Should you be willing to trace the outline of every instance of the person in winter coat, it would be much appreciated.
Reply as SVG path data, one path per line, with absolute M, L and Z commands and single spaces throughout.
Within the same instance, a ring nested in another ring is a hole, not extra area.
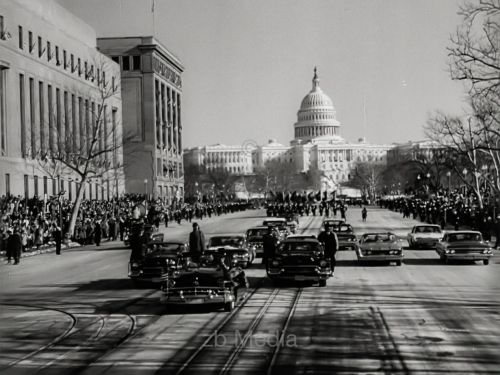
M 100 221 L 96 221 L 95 223 L 94 230 L 94 239 L 96 246 L 100 246 L 101 239 L 102 237 L 102 233 Z
M 20 263 L 20 258 L 22 250 L 22 240 L 19 228 L 16 227 L 13 234 L 9 236 L 7 245 L 8 249 L 8 259 L 10 262 L 10 258 L 9 255 L 13 257 L 14 259 L 14 264 L 16 265 Z
M 190 252 L 193 253 L 193 261 L 198 262 L 200 256 L 206 249 L 205 238 L 204 234 L 200 229 L 198 223 L 193 223 L 192 228 L 193 226 L 193 230 L 189 236 L 189 240 Z

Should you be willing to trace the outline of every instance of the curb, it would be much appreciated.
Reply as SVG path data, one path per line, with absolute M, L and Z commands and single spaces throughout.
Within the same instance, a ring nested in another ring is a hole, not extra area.
M 51 246 L 46 247 L 36 250 L 24 252 L 21 253 L 21 258 L 29 257 L 42 254 L 53 252 L 56 250 L 55 246 L 51 245 Z M 74 248 L 83 246 L 78 243 L 74 242 L 70 242 L 69 244 L 63 244 L 61 247 L 62 250 Z M 0 251 L 0 257 L 5 258 L 6 258 L 6 252 L 4 251 Z

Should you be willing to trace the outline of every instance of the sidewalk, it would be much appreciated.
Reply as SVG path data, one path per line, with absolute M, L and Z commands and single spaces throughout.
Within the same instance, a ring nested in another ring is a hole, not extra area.
M 42 254 L 53 252 L 56 250 L 55 243 L 54 241 L 51 241 L 47 244 L 42 246 L 41 245 L 39 249 L 34 249 L 27 251 L 21 253 L 21 258 L 29 257 Z M 68 244 L 62 244 L 61 249 L 62 251 L 73 248 L 80 247 L 84 247 L 78 243 L 70 241 Z M 0 258 L 6 258 L 6 252 L 4 251 L 0 251 Z

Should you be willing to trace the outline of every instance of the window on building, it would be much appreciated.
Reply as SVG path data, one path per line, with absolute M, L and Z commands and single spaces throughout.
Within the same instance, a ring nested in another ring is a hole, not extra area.
M 56 116 L 55 141 L 58 146 L 57 150 L 62 152 L 63 147 L 65 134 L 64 134 L 62 130 L 61 111 L 61 106 L 60 89 L 56 87 Z
M 112 108 L 112 129 L 113 149 L 113 166 L 116 168 L 118 162 L 117 157 L 117 152 L 118 146 L 117 142 L 118 142 L 116 134 L 116 130 L 117 122 L 116 124 L 117 118 L 117 108 Z
M 73 184 L 71 180 L 69 181 L 68 182 L 68 197 L 71 202 L 73 197 L 72 191 L 72 188 Z
M 29 199 L 29 177 L 28 175 L 24 175 L 24 193 L 25 199 Z
M 27 139 L 26 125 L 26 121 L 25 110 L 26 112 L 25 103 L 25 89 L 24 74 L 19 74 L 19 78 L 20 108 L 20 114 L 21 136 L 21 153 L 23 158 L 27 156 L 26 137 Z
M 57 46 L 55 46 L 55 53 L 56 65 L 59 66 L 61 65 L 59 51 L 59 47 Z
M 129 56 L 122 56 L 122 70 L 125 71 L 129 71 L 130 69 L 130 63 Z
M 45 150 L 46 138 L 45 129 L 44 102 L 45 104 L 44 97 L 44 91 L 43 82 L 39 81 L 39 118 L 40 140 L 40 149 L 43 153 Z
M 133 57 L 132 55 L 133 65 L 133 70 L 141 70 L 141 56 L 139 55 L 134 55 Z
M 66 69 L 67 67 L 67 62 L 68 64 L 67 58 L 67 54 L 66 50 L 63 50 L 63 69 Z
M 48 194 L 48 183 L 47 176 L 43 176 L 43 193 L 44 195 Z
M 39 177 L 35 175 L 34 178 L 34 195 L 37 196 L 39 195 L 38 178 Z
M 37 151 L 37 139 L 38 135 L 36 134 L 35 113 L 35 92 L 34 79 L 30 77 L 29 82 L 29 103 L 30 123 L 30 127 L 31 149 L 31 157 L 34 158 Z
M 5 175 L 5 184 L 6 194 L 9 195 L 10 195 L 11 190 L 10 189 L 10 175 L 11 174 L 7 173 Z
M 52 42 L 48 41 L 46 42 L 47 56 L 47 61 L 49 61 L 50 62 L 52 58 L 51 43 Z
M 30 30 L 28 33 L 28 40 L 29 48 L 29 52 L 32 53 L 35 46 L 34 43 L 33 38 L 33 34 Z
M 61 179 L 60 182 L 60 190 L 58 191 L 63 192 L 65 191 L 65 185 L 64 180 Z
M 42 37 L 38 36 L 38 57 L 41 57 L 44 51 L 43 49 L 42 42 Z
M 6 109 L 4 104 L 6 100 L 5 95 L 5 84 L 6 80 L 5 79 L 6 69 L 4 69 L 0 65 L 0 155 L 6 155 Z
M 56 195 L 57 193 L 57 182 L 55 178 L 52 178 L 52 195 Z
M 18 26 L 18 37 L 19 49 L 21 49 L 21 51 L 24 47 L 23 32 L 23 28 L 22 26 Z
M 82 73 L 81 68 L 81 60 L 79 57 L 77 60 L 77 65 L 76 69 L 78 70 L 78 75 L 80 78 Z
M 76 69 L 75 64 L 74 56 L 72 53 L 70 56 L 70 61 L 71 71 L 72 73 L 75 72 Z
M 1 14 L 0 17 L 0 38 L 4 39 L 4 18 Z
M 119 64 L 119 56 L 113 56 L 111 57 L 112 61 L 113 61 Z
M 47 85 L 47 90 L 48 96 L 47 94 L 48 106 L 48 131 L 49 149 L 51 152 L 55 151 L 55 146 L 54 148 L 55 143 L 55 139 L 53 119 L 54 115 L 53 110 L 53 98 L 52 87 L 51 85 Z

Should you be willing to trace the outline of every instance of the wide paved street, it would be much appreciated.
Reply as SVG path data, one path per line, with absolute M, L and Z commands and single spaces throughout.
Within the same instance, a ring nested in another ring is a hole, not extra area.
M 359 266 L 353 251 L 339 251 L 336 273 L 325 288 L 298 284 L 276 286 L 266 278 L 260 260 L 247 271 L 251 286 L 249 298 L 231 313 L 209 309 L 168 309 L 159 304 L 160 291 L 149 287 L 138 288 L 126 277 L 130 250 L 115 242 L 98 248 L 90 247 L 65 251 L 59 257 L 53 253 L 22 259 L 20 266 L 0 264 L 1 305 L 0 310 L 0 373 L 5 374 L 77 374 L 134 374 L 287 373 L 291 374 L 342 373 L 392 374 L 429 373 L 498 374 L 500 367 L 500 258 L 498 250 L 488 266 L 479 263 L 442 264 L 433 250 L 405 250 L 403 266 L 387 265 Z M 390 229 L 403 237 L 416 222 L 391 211 L 370 207 L 366 224 L 361 221 L 360 208 L 350 208 L 347 215 L 357 234 L 380 229 Z M 236 233 L 263 222 L 264 210 L 254 210 L 198 221 L 207 237 L 217 233 Z M 309 216 L 300 218 L 300 228 L 306 232 L 318 233 L 322 218 Z M 189 223 L 161 230 L 171 239 L 186 239 L 190 229 Z

